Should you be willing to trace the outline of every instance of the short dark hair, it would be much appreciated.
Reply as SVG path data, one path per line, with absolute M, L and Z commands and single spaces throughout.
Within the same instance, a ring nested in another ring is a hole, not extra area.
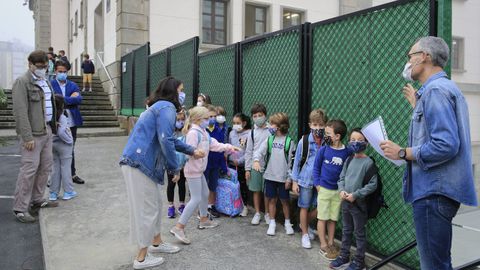
M 266 115 L 267 115 L 267 110 L 265 105 L 264 104 L 256 103 L 258 104 L 254 104 L 251 108 L 251 115 L 258 113 L 260 113 L 260 112 Z
M 150 97 L 147 100 L 147 106 L 151 106 L 159 100 L 163 100 L 168 101 L 174 104 L 178 113 L 181 109 L 181 106 L 179 102 L 178 95 L 178 88 L 182 82 L 170 76 L 165 78 L 160 82 L 158 87 L 155 91 L 151 93 Z
M 68 65 L 65 61 L 59 60 L 58 59 L 55 63 L 54 68 L 56 71 L 58 67 L 61 66 L 65 67 L 68 71 L 69 67 Z
M 65 54 L 65 51 L 63 50 L 59 50 L 59 53 L 61 53 Z
M 327 127 L 331 127 L 333 130 L 335 135 L 336 134 L 340 134 L 340 140 L 343 140 L 347 133 L 347 127 L 344 121 L 340 119 L 334 119 L 329 121 L 328 121 L 326 125 Z
M 243 113 L 238 113 L 234 115 L 234 119 L 236 117 L 240 119 L 242 122 L 246 122 L 246 124 L 244 128 L 245 130 L 247 129 L 251 129 L 252 126 L 251 125 L 250 117 L 249 117 Z
M 31 52 L 28 58 L 28 61 L 33 64 L 41 63 L 45 63 L 48 62 L 48 58 L 46 53 L 42 50 L 36 50 L 32 52 Z
M 356 132 L 357 133 L 361 134 L 365 139 L 366 142 L 368 142 L 367 138 L 365 136 L 362 131 L 360 127 L 355 127 L 357 128 L 353 128 L 350 132 L 349 136 L 351 137 L 352 134 Z
M 54 48 L 53 47 L 49 47 L 48 50 L 48 51 L 53 52 L 54 50 Z
M 83 54 L 83 57 L 89 59 L 89 57 L 90 59 L 89 54 Z

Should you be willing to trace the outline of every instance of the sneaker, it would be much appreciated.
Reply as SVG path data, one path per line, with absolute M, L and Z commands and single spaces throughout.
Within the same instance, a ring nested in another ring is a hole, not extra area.
M 179 240 L 185 244 L 190 244 L 191 242 L 185 235 L 185 234 L 184 230 L 180 229 L 175 226 L 170 229 L 170 233 L 176 237 Z
M 240 212 L 240 216 L 245 217 L 248 215 L 248 209 L 246 205 L 244 205 L 241 214 Z
M 89 88 L 89 92 L 92 92 L 92 88 Z
M 210 207 L 212 208 L 208 208 L 208 213 L 209 213 L 211 217 L 215 218 L 219 218 L 220 217 L 220 213 L 216 210 L 215 206 Z
M 266 224 L 269 225 L 271 220 L 271 219 L 268 213 L 266 213 L 264 217 L 265 219 Z
M 174 245 L 167 243 L 162 243 L 157 246 L 151 245 L 148 248 L 148 252 L 151 253 L 167 253 L 171 254 L 179 252 L 181 249 L 178 247 Z
M 87 90 L 84 88 L 82 88 L 81 92 L 85 92 Z
M 183 204 L 181 204 L 178 209 L 178 211 L 181 215 L 182 214 L 185 208 L 185 205 Z
M 292 235 L 294 234 L 293 225 L 289 223 L 288 224 L 284 224 L 285 230 L 287 235 Z
M 251 222 L 252 225 L 259 225 L 261 217 L 261 214 L 259 213 L 255 213 L 255 214 L 252 219 Z
M 306 235 L 303 235 L 301 241 L 302 243 L 302 247 L 306 249 L 310 249 L 312 248 L 309 236 L 307 235 L 309 234 L 304 234 Z
M 19 222 L 26 223 L 32 223 L 36 222 L 37 219 L 31 215 L 27 212 L 15 212 L 14 210 L 14 214 L 16 218 Z
M 198 229 L 203 229 L 214 228 L 218 226 L 219 225 L 216 221 L 208 219 L 207 221 L 203 222 L 200 221 L 198 227 Z
M 38 203 L 32 204 L 29 211 L 32 216 L 38 216 L 38 215 L 40 208 L 53 208 L 58 206 L 60 204 L 56 201 L 51 201 L 45 200 L 45 201 Z
M 169 206 L 168 209 L 167 214 L 168 218 L 175 218 L 176 214 L 175 216 L 175 208 L 172 204 L 172 206 Z
M 345 258 L 341 256 L 338 256 L 335 260 L 330 263 L 329 267 L 332 269 L 342 269 L 346 267 L 350 261 L 348 258 Z
M 327 251 L 320 249 L 325 252 L 322 255 L 324 258 L 330 261 L 332 261 L 336 259 L 339 255 L 339 254 L 338 250 L 334 247 L 332 246 L 328 246 L 326 250 Z
M 75 176 L 72 176 L 72 181 L 77 184 L 83 184 L 86 182 L 78 176 L 77 175 L 73 175 Z
M 70 192 L 64 192 L 63 197 L 62 199 L 65 200 L 70 200 L 76 197 L 77 197 L 78 194 L 74 191 Z
M 49 201 L 57 201 L 58 197 L 57 193 L 55 192 L 50 192 L 49 195 Z
M 308 228 L 308 235 L 310 239 L 311 240 L 313 241 L 316 237 L 317 236 L 317 232 L 314 228 L 313 230 L 309 225 Z
M 141 262 L 139 262 L 136 258 L 133 264 L 133 268 L 136 269 L 144 269 L 161 265 L 164 261 L 164 259 L 160 257 L 155 257 L 147 253 L 144 260 Z
M 272 236 L 276 235 L 275 234 L 276 228 L 276 224 L 273 220 L 269 225 L 267 232 L 267 235 Z
M 346 270 L 362 270 L 366 269 L 365 265 L 364 263 L 360 263 L 355 261 L 352 261 L 352 262 L 348 267 Z

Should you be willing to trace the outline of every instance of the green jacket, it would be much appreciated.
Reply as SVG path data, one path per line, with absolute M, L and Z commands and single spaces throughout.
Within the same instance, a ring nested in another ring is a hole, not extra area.
M 45 96 L 43 90 L 37 85 L 36 85 L 31 72 L 27 71 L 25 74 L 16 79 L 12 88 L 13 110 L 15 118 L 17 135 L 21 136 L 22 140 L 26 142 L 33 140 L 33 136 L 41 136 L 47 134 L 45 116 Z M 54 99 L 54 91 L 52 90 L 51 103 L 52 101 L 52 120 L 49 122 L 53 133 L 56 134 L 56 109 Z M 52 89 L 50 82 L 46 81 L 51 89 Z

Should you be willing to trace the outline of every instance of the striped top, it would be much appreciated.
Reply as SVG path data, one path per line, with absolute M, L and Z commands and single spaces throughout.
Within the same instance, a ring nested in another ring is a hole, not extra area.
M 35 80 L 36 85 L 38 85 L 43 90 L 45 97 L 45 121 L 48 122 L 52 120 L 53 109 L 52 98 L 52 91 L 49 86 L 46 80 L 45 79 L 41 79 L 35 76 L 33 76 Z

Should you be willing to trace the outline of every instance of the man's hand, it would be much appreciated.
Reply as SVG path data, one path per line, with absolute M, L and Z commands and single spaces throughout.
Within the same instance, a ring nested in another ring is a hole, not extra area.
M 401 160 L 401 159 L 398 154 L 398 153 L 401 148 L 399 145 L 389 140 L 385 141 L 382 141 L 380 144 L 381 149 L 385 152 L 384 153 L 385 157 L 386 157 L 393 160 Z
M 26 141 L 23 145 L 23 146 L 26 150 L 31 151 L 34 149 L 35 145 L 34 140 L 31 141 L 27 142 Z
M 292 185 L 292 190 L 295 194 L 299 194 L 300 190 L 298 184 L 295 182 L 293 182 Z
M 405 85 L 402 90 L 404 96 L 413 108 L 415 107 L 416 103 L 416 89 L 409 83 Z
M 261 171 L 260 161 L 259 163 L 259 161 L 255 161 L 253 164 L 253 169 L 259 172 Z
M 70 97 L 78 97 L 79 95 L 79 93 L 77 92 L 73 92 Z
M 172 179 L 173 184 L 174 183 L 177 183 L 180 179 L 180 173 L 176 174 L 175 174 Z
M 354 194 L 349 193 L 351 194 L 346 194 L 348 195 L 344 198 L 351 203 L 353 203 L 355 200 L 354 196 L 352 195 Z
M 287 180 L 285 183 L 285 189 L 288 190 L 291 188 L 291 184 L 292 184 L 291 180 Z
M 251 178 L 251 174 L 250 171 L 246 171 L 245 174 L 245 176 L 247 184 L 249 183 L 247 182 L 249 182 Z
M 195 159 L 199 159 L 205 157 L 205 152 L 202 150 L 197 149 L 195 150 L 194 151 L 193 156 Z

